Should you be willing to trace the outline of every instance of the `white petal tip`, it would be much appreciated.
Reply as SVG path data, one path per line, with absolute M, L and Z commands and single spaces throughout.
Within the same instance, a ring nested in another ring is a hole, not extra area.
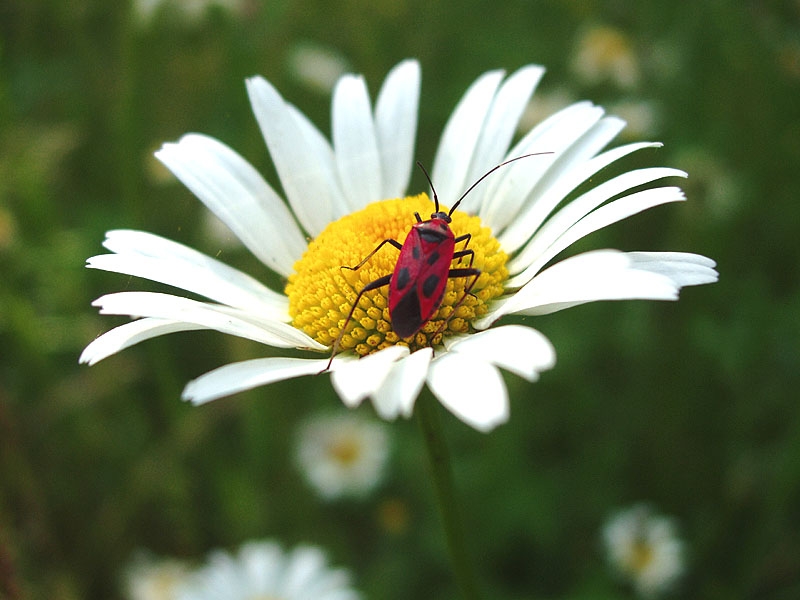
M 185 402 L 189 403 L 193 406 L 199 406 L 207 403 L 217 398 L 206 398 L 198 397 L 195 393 L 190 382 L 183 391 L 181 395 L 181 400 Z
M 480 357 L 467 353 L 452 351 L 431 362 L 427 380 L 428 386 L 434 394 L 445 407 L 463 422 L 481 432 L 488 432 L 509 419 L 509 406 L 507 392 L 504 382 L 497 368 Z
M 334 388 L 344 404 L 350 408 L 355 408 L 366 398 L 374 394 L 381 386 L 392 370 L 394 363 L 404 356 L 408 355 L 408 348 L 401 346 L 391 346 L 383 350 L 359 359 L 353 358 L 345 361 L 344 356 L 338 366 L 334 360 L 331 381 Z

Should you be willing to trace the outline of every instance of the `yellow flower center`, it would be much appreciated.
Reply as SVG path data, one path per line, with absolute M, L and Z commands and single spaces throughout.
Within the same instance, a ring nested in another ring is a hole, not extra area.
M 650 566 L 654 559 L 654 551 L 653 547 L 649 542 L 642 540 L 637 540 L 634 544 L 628 560 L 630 570 L 634 573 L 641 573 Z
M 365 292 L 348 323 L 347 317 L 360 290 L 369 283 L 394 271 L 400 251 L 387 243 L 357 271 L 341 267 L 357 265 L 385 239 L 394 239 L 402 244 L 418 213 L 425 219 L 434 211 L 434 204 L 425 193 L 412 197 L 374 202 L 362 210 L 348 215 L 332 223 L 310 243 L 304 255 L 294 266 L 295 272 L 289 277 L 285 292 L 289 299 L 289 312 L 294 325 L 322 344 L 331 346 L 344 328 L 339 350 L 352 350 L 362 356 L 395 344 L 408 345 L 412 351 L 441 343 L 442 335 L 470 332 L 470 321 L 488 312 L 488 302 L 504 293 L 503 285 L 508 276 L 506 266 L 507 257 L 488 227 L 482 226 L 479 217 L 455 211 L 450 226 L 455 236 L 471 234 L 468 248 L 475 252 L 472 267 L 482 271 L 470 293 L 465 296 L 464 288 L 473 277 L 449 278 L 439 309 L 412 338 L 403 340 L 392 330 L 388 301 L 389 286 Z M 448 268 L 467 268 L 469 264 L 469 256 L 452 261 Z M 463 242 L 456 245 L 456 251 L 464 249 Z
M 333 441 L 328 447 L 328 451 L 332 459 L 337 462 L 342 466 L 346 467 L 354 464 L 362 453 L 361 445 L 358 440 L 353 437 L 342 437 Z

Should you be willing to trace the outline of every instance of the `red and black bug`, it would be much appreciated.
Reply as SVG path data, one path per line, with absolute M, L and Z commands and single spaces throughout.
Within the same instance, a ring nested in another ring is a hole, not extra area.
M 389 285 L 388 306 L 393 331 L 401 338 L 405 339 L 414 335 L 433 317 L 440 306 L 448 279 L 457 278 L 472 278 L 466 285 L 462 296 L 454 306 L 451 316 L 470 293 L 482 271 L 473 267 L 474 251 L 468 247 L 471 237 L 469 233 L 456 237 L 450 228 L 451 216 L 460 203 L 479 183 L 496 170 L 510 163 L 536 154 L 527 154 L 506 161 L 492 168 L 471 185 L 453 205 L 448 212 L 440 211 L 438 197 L 430 177 L 421 163 L 417 163 L 430 184 L 434 199 L 435 209 L 429 220 L 423 220 L 418 212 L 413 213 L 417 222 L 412 225 L 403 245 L 395 239 L 385 239 L 354 267 L 342 266 L 347 269 L 358 270 L 387 243 L 394 246 L 400 253 L 393 272 L 366 284 L 359 292 L 333 345 L 329 367 L 337 351 L 342 338 L 360 300 L 365 293 Z M 468 257 L 469 261 L 466 267 L 451 268 L 452 260 L 459 259 L 459 263 Z M 460 250 L 455 251 L 455 245 L 463 241 L 465 246 Z M 440 331 L 447 325 L 445 321 Z

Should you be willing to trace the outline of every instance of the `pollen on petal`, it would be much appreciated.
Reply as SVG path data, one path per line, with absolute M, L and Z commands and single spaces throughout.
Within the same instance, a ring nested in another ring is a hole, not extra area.
M 414 212 L 426 216 L 434 212 L 434 204 L 425 193 L 417 196 L 376 202 L 331 224 L 310 243 L 304 255 L 295 265 L 286 287 L 293 324 L 319 342 L 331 346 L 344 329 L 339 349 L 351 350 L 362 356 L 391 345 L 400 344 L 410 346 L 412 350 L 439 344 L 443 335 L 470 332 L 470 320 L 486 313 L 490 302 L 504 293 L 504 282 L 508 279 L 507 257 L 489 228 L 482 226 L 480 218 L 455 211 L 450 226 L 455 236 L 471 235 L 468 247 L 474 254 L 471 266 L 482 271 L 468 295 L 465 289 L 473 277 L 450 278 L 438 310 L 411 339 L 403 340 L 393 331 L 388 304 L 389 285 L 363 293 L 349 321 L 347 317 L 361 290 L 372 281 L 393 273 L 399 256 L 399 249 L 387 243 L 355 269 L 384 239 L 393 239 L 402 244 L 415 221 Z M 452 260 L 451 268 L 466 268 L 466 258 Z M 466 249 L 459 243 L 455 250 Z

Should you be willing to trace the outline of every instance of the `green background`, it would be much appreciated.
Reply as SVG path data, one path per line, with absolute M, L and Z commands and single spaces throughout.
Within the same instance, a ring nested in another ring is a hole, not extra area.
M 390 424 L 394 452 L 386 483 L 368 500 L 322 503 L 302 482 L 291 457 L 297 422 L 320 410 L 343 410 L 325 376 L 280 383 L 194 409 L 178 400 L 185 382 L 221 364 L 270 352 L 257 344 L 209 332 L 179 334 L 147 342 L 90 368 L 77 365 L 78 354 L 96 335 L 122 320 L 98 316 L 89 303 L 104 292 L 155 288 L 127 277 L 83 269 L 110 228 L 144 229 L 176 239 L 274 283 L 252 256 L 210 240 L 202 225 L 204 208 L 184 187 L 160 173 L 151 152 L 188 131 L 210 133 L 243 154 L 276 185 L 276 178 L 245 93 L 244 78 L 261 73 L 327 133 L 330 98 L 301 84 L 288 65 L 297 44 L 316 43 L 335 50 L 366 78 L 373 96 L 389 68 L 407 56 L 419 58 L 423 69 L 417 157 L 430 166 L 444 121 L 469 83 L 487 69 L 537 62 L 549 68 L 540 91 L 560 90 L 604 104 L 645 99 L 658 107 L 659 121 L 643 138 L 664 141 L 665 147 L 625 161 L 621 168 L 664 165 L 688 170 L 688 203 L 654 209 L 584 239 L 576 249 L 678 250 L 702 253 L 718 261 L 720 283 L 684 290 L 680 303 L 597 303 L 522 322 L 544 332 L 557 348 L 558 365 L 535 385 L 507 376 L 513 409 L 510 423 L 485 436 L 443 414 L 470 543 L 488 599 L 629 598 L 633 593 L 609 574 L 599 540 L 601 526 L 612 511 L 643 500 L 676 519 L 689 549 L 686 575 L 676 597 L 793 599 L 800 596 L 800 411 L 795 390 L 800 386 L 800 184 L 800 5 L 796 2 L 466 1 L 448 3 L 388 0 L 247 3 L 243 15 L 215 8 L 191 24 L 166 10 L 146 27 L 135 24 L 125 3 L 7 0 L 0 5 L 0 596 L 11 598 L 121 598 L 120 576 L 136 548 L 198 561 L 213 547 L 234 548 L 247 539 L 271 537 L 289 546 L 305 541 L 325 548 L 334 564 L 350 568 L 367 599 L 455 598 L 418 431 L 413 421 Z M 581 35 L 596 25 L 612 26 L 626 36 L 641 73 L 635 87 L 581 80 L 571 67 Z M 406 526 L 388 531 L 379 515 L 387 502 L 407 512 Z M 417 173 L 410 189 L 424 189 Z

